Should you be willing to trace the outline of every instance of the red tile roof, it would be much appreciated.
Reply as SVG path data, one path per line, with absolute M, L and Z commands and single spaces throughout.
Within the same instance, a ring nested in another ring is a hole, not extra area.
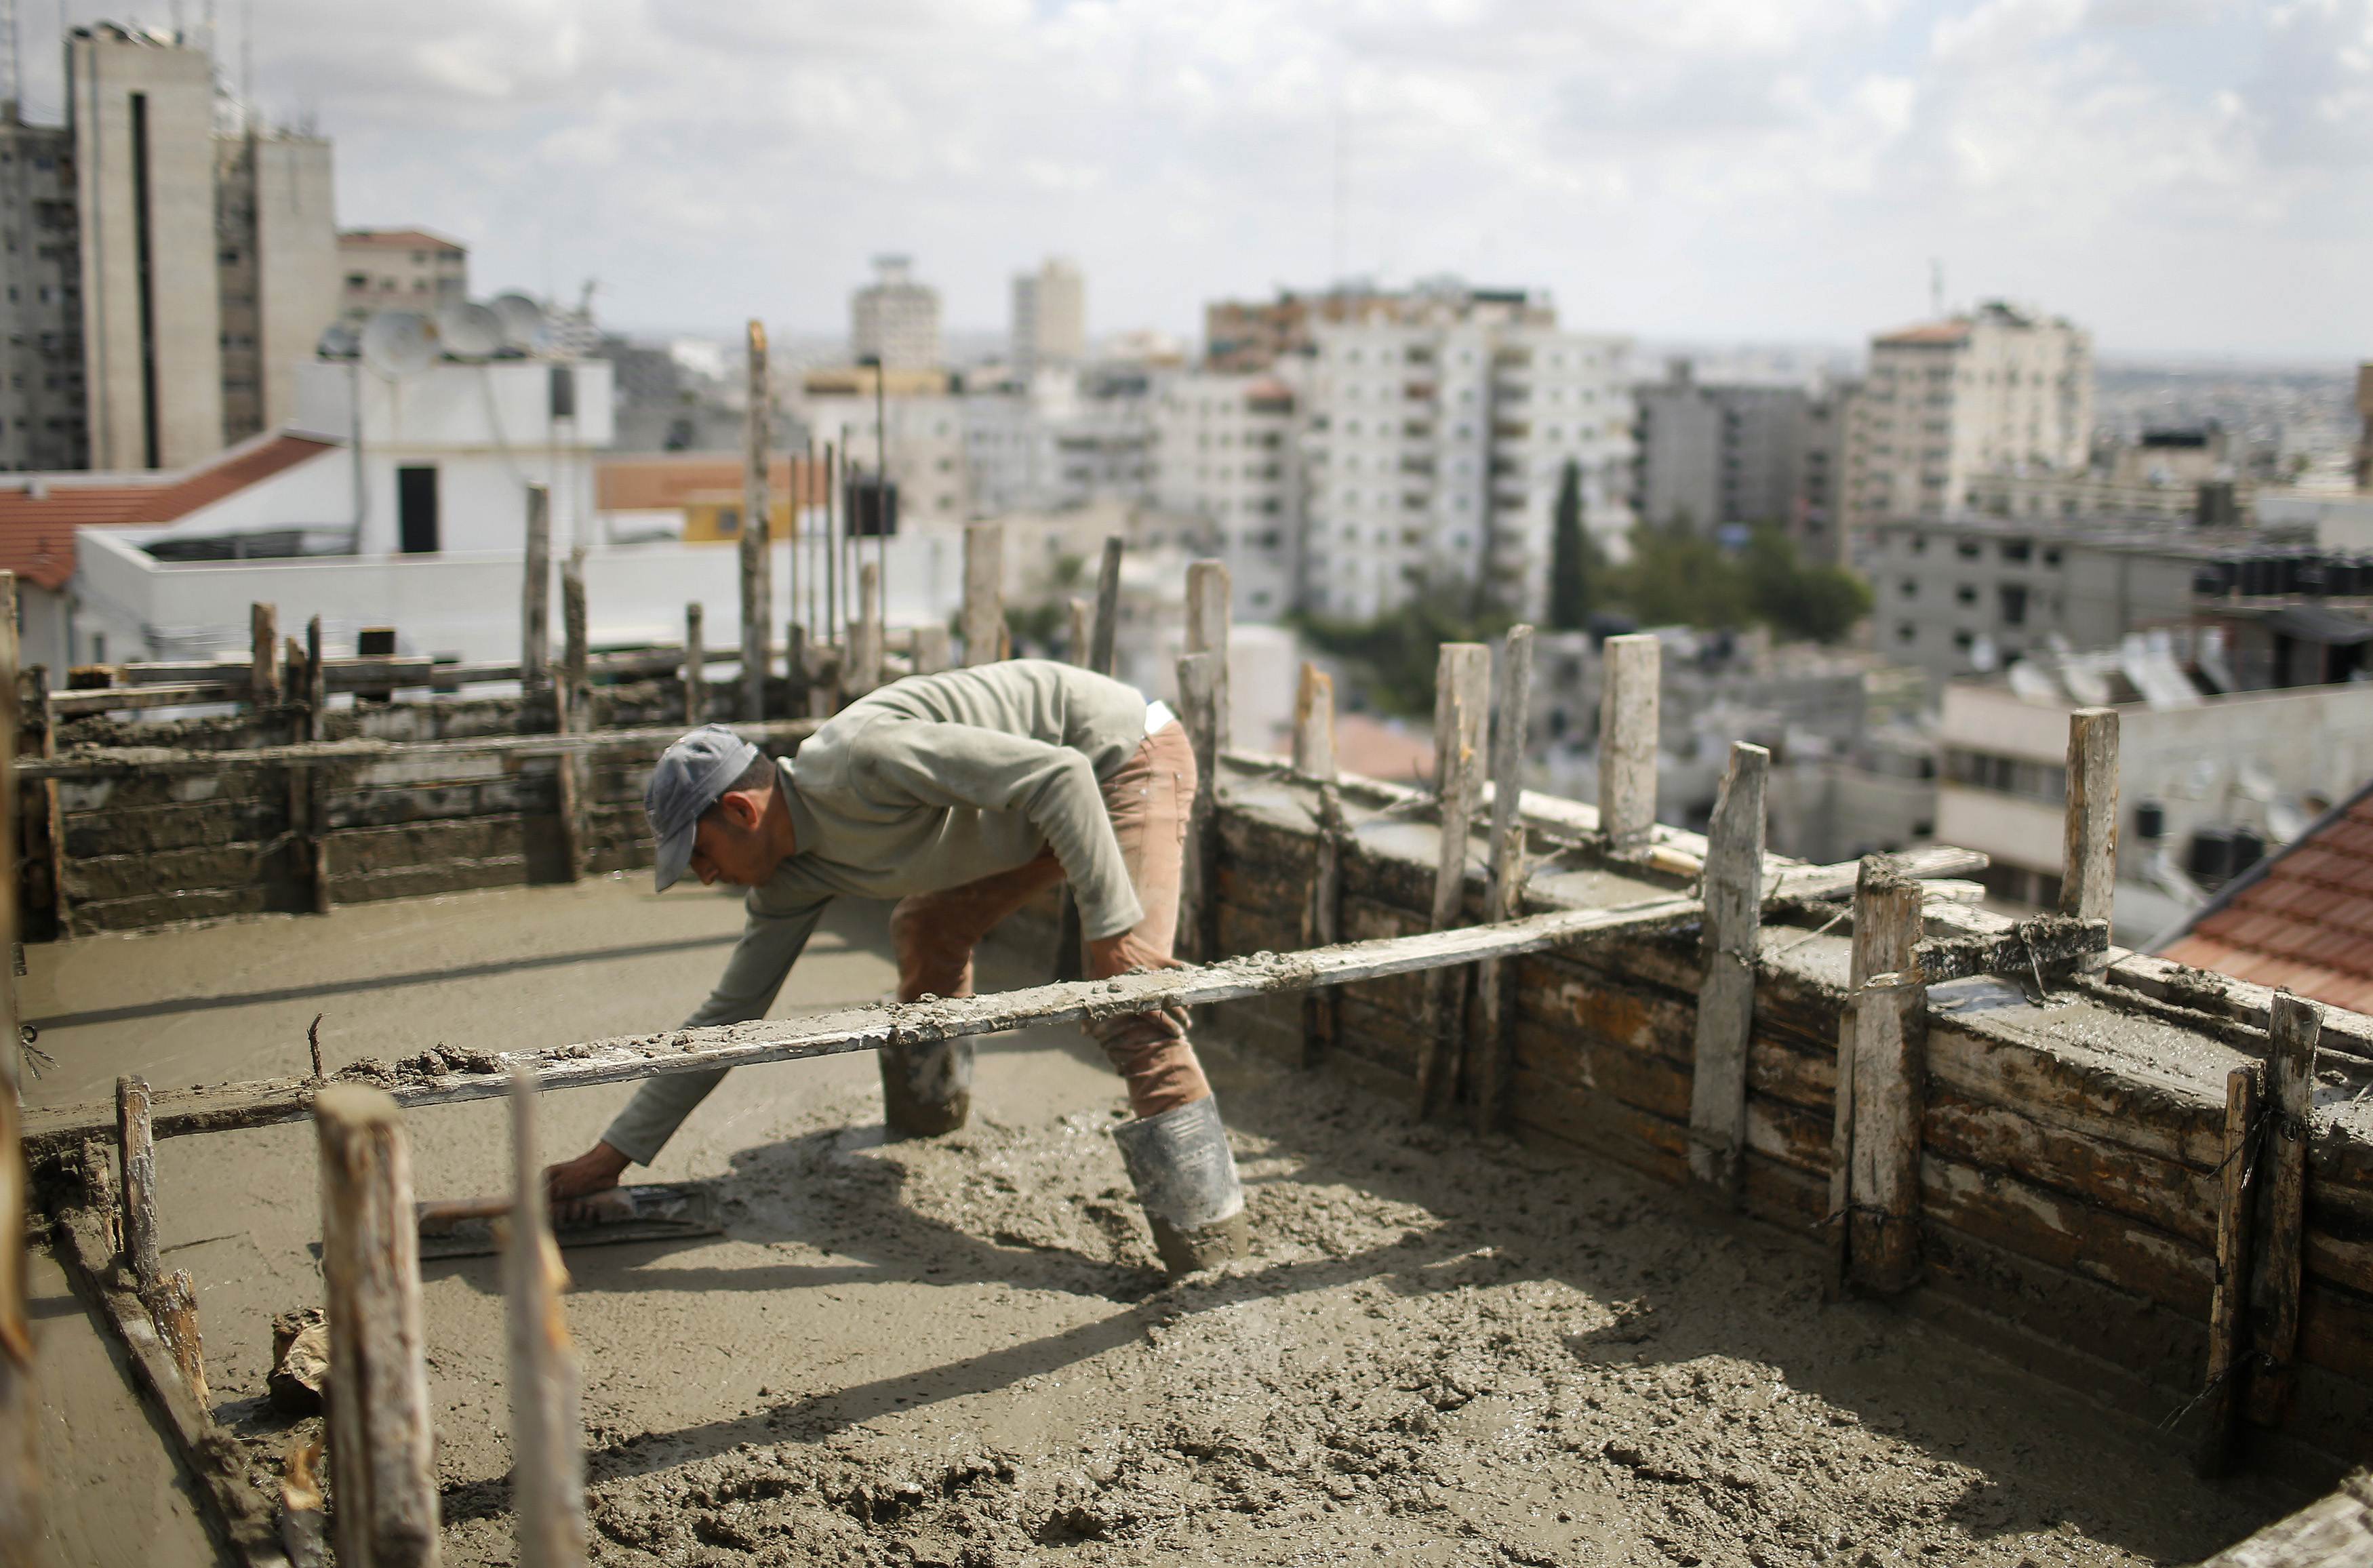
M 207 462 L 182 472 L 139 478 L 85 482 L 77 475 L 37 476 L 46 494 L 34 496 L 32 481 L 0 486 L 0 569 L 13 570 L 19 579 L 54 591 L 64 587 L 75 570 L 74 532 L 81 527 L 165 523 L 171 521 L 336 447 L 336 443 L 283 433 L 232 449 Z
M 2269 987 L 2285 987 L 2320 1002 L 2361 1012 L 2373 1012 L 2373 783 L 2214 902 L 2160 953 L 2168 959 Z
M 1876 341 L 1881 345 L 1947 345 L 1964 342 L 1970 334 L 1970 324 L 1965 322 L 1947 321 L 1913 326 L 1880 335 Z

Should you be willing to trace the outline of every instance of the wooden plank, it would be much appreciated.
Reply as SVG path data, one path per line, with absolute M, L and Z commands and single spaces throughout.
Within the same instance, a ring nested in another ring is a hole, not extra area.
M 1105 538 L 1099 565 L 1094 613 L 1087 664 L 1093 673 L 1107 675 L 1115 674 L 1121 570 L 1126 545 L 1123 538 L 1116 535 Z
M 550 1226 L 534 1125 L 538 1082 L 532 1068 L 520 1068 L 512 1074 L 511 1105 L 514 1180 L 504 1259 L 512 1433 L 514 1515 L 521 1568 L 583 1568 L 588 1556 L 579 1363 L 565 1323 L 561 1294 L 567 1280 Z
M 2373 1478 L 2361 1471 L 2348 1477 L 2335 1492 L 2204 1561 L 2198 1568 L 2373 1568 Z
M 1520 817 L 1533 660 L 1534 627 L 1518 624 L 1507 633 L 1494 676 L 1490 769 L 1492 803 L 1483 919 L 1493 924 L 1511 919 L 1521 908 L 1527 872 L 1526 862 L 1526 830 Z M 1509 1065 L 1512 1003 L 1508 991 L 1514 971 L 1498 961 L 1488 961 L 1477 968 L 1478 1012 L 1474 1078 L 1475 1126 L 1480 1131 L 1496 1131 L 1504 1122 Z
M 27 761 L 19 764 L 19 777 L 50 779 L 92 779 L 220 773 L 240 768 L 294 766 L 357 766 L 376 764 L 438 764 L 457 758 L 517 758 L 643 751 L 655 755 L 682 733 L 677 726 L 660 726 L 594 731 L 583 733 L 496 735 L 423 742 L 400 742 L 366 738 L 217 751 L 192 751 L 165 747 L 89 748 L 61 758 Z M 800 740 L 813 732 L 818 722 L 811 718 L 733 724 L 735 731 L 754 742 Z
M 1747 1105 L 1747 1066 L 1752 1026 L 1765 844 L 1765 786 L 1771 755 L 1761 746 L 1735 743 L 1711 821 L 1703 885 L 1708 913 L 1701 939 L 1706 973 L 1695 1015 L 1689 1163 L 1693 1178 L 1733 1206 L 1741 1198 Z
M 521 646 L 518 677 L 532 690 L 547 681 L 550 652 L 551 531 L 549 486 L 539 483 L 526 486 L 526 517 L 523 564 Z
M 1002 598 L 1002 527 L 993 522 L 968 523 L 964 530 L 963 599 L 959 625 L 964 646 L 964 663 L 968 668 L 998 661 L 1006 657 L 1007 632 Z
M 768 544 L 772 389 L 767 371 L 767 342 L 764 324 L 754 317 L 746 327 L 743 500 L 739 542 L 742 687 L 739 718 L 746 721 L 766 719 L 766 680 L 770 666 L 771 579 Z
M 155 1207 L 155 1166 L 150 1091 L 144 1077 L 119 1076 L 116 1088 L 116 1128 L 122 1203 L 121 1228 L 125 1260 L 137 1290 L 144 1297 L 156 1290 L 163 1280 Z
M 1604 641 L 1600 729 L 1598 745 L 1600 827 L 1609 850 L 1619 854 L 1635 853 L 1647 848 L 1656 815 L 1659 736 L 1661 643 L 1651 634 L 1612 637 Z
M 2274 989 L 2215 972 L 2204 971 L 2152 955 L 2130 953 L 2122 954 L 2098 977 L 2111 986 L 2124 988 L 2180 1008 L 2236 1023 L 2262 1035 L 2269 1029 Z M 2373 1016 L 2301 998 L 2321 1013 L 2322 1023 L 2318 1049 L 2327 1053 L 2337 1050 L 2373 1060 Z
M 1232 693 L 1227 662 L 1232 625 L 1232 591 L 1229 569 L 1221 560 L 1203 559 L 1189 563 L 1186 596 L 1186 647 L 1187 653 L 1209 653 L 1217 657 L 1214 676 L 1215 755 L 1232 749 Z
M 275 605 L 259 602 L 251 604 L 251 657 L 248 679 L 250 700 L 258 706 L 275 706 L 280 701 L 282 684 L 278 659 L 280 651 Z
M 705 606 L 697 601 L 685 605 L 685 641 L 682 667 L 683 694 L 686 728 L 696 728 L 706 722 L 707 691 L 705 637 Z M 802 672 L 795 667 L 792 673 L 794 685 L 798 684 Z
M 1198 769 L 1196 789 L 1189 813 L 1183 862 L 1177 939 L 1178 953 L 1190 961 L 1208 961 L 1217 956 L 1217 866 L 1218 862 L 1216 711 L 1220 655 L 1191 652 L 1181 657 L 1176 667 L 1181 717 L 1192 746 Z
M 1915 950 L 1922 930 L 1920 888 L 1883 857 L 1871 857 L 1856 892 L 1854 919 L 1855 965 L 1861 974 L 1844 1020 L 1854 1046 L 1853 1159 L 1848 1217 L 1851 1280 L 1861 1287 L 1884 1293 L 1899 1293 L 1917 1282 L 1921 1130 L 1925 1083 L 1924 1040 L 1925 989 Z
M 2215 1274 L 2209 1325 L 2209 1348 L 2204 1384 L 2204 1427 L 2193 1451 L 2195 1471 L 2209 1480 L 2227 1474 L 2233 1462 L 2246 1378 L 2242 1371 L 2249 1346 L 2247 1314 L 2254 1187 L 2252 1181 L 2263 1072 L 2262 1064 L 2249 1063 L 2232 1070 L 2227 1077 L 2215 1244 Z
M 2277 990 L 2273 1002 L 2265 1096 L 2264 1189 L 2257 1219 L 2250 1306 L 2253 1347 L 2259 1359 L 2250 1378 L 2247 1402 L 2250 1420 L 2260 1425 L 2279 1425 L 2286 1414 L 2296 1379 L 2294 1361 L 2298 1344 L 2307 1152 L 2312 1130 L 2311 1111 L 2320 1013 L 2286 991 Z
M 1448 930 L 1462 920 L 1472 817 L 1479 793 L 1489 708 L 1491 660 L 1488 644 L 1445 643 L 1439 649 L 1434 725 L 1439 835 L 1429 926 L 1433 930 Z M 1428 976 L 1424 1040 L 1418 1065 L 1414 1112 L 1420 1117 L 1436 1115 L 1456 1097 L 1460 1080 L 1467 975 L 1445 968 Z
M 2066 762 L 2066 800 L 2061 912 L 2081 919 L 2110 920 L 2116 877 L 2116 847 L 2119 803 L 2119 720 L 2114 708 L 2087 707 L 2071 713 Z
M 335 1397 L 329 1401 L 331 1472 L 337 1504 L 332 1520 L 341 1568 L 427 1568 L 438 1562 L 438 1494 L 433 1467 L 434 1434 L 427 1385 L 416 1228 L 408 1144 L 398 1104 L 379 1090 L 334 1082 L 321 1089 L 313 1107 L 321 1177 L 322 1228 L 321 1262 Z

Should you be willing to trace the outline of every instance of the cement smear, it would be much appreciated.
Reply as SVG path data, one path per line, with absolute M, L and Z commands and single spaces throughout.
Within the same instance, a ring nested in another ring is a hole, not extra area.
M 1713 1223 L 1689 1199 L 1593 1162 L 1409 1123 L 1400 1107 L 1327 1079 L 1286 1074 L 1206 1047 L 1241 1158 L 1260 1256 L 1223 1274 L 1165 1286 L 1108 1134 L 1120 1097 L 1100 1059 L 1068 1027 L 986 1043 L 971 1128 L 935 1142 L 883 1142 L 870 1059 L 784 1064 L 741 1072 L 689 1122 L 652 1175 L 719 1182 L 729 1234 L 689 1246 L 575 1250 L 568 1316 L 585 1363 L 596 1562 L 631 1564 L 1304 1562 L 2123 1564 L 2192 1560 L 2247 1532 L 2289 1502 L 2248 1486 L 2209 1491 L 2141 1429 L 1879 1306 L 1823 1307 L 1814 1251 L 1768 1228 Z M 173 1082 L 286 1070 L 316 1010 L 334 1068 L 357 1058 L 558 1043 L 674 1023 L 714 977 L 736 914 L 724 901 L 606 884 L 470 896 L 34 951 L 61 1070 L 41 1096 L 78 1099 L 154 1053 Z M 271 1314 L 318 1300 L 310 1132 L 302 1127 L 166 1141 L 158 1159 L 170 1260 L 197 1277 L 219 1405 L 268 1475 L 290 1430 L 261 1409 Z M 450 1562 L 511 1562 L 499 1270 L 492 1259 L 431 1264 L 425 1281 Z M 508 1165 L 499 1105 L 424 1109 L 411 1118 L 423 1198 L 495 1190 Z M 783 1011 L 868 999 L 888 986 L 878 909 L 839 911 L 787 992 Z M 549 1150 L 582 1147 L 624 1093 L 589 1090 L 545 1102 Z M 990 954 L 983 984 L 1020 984 L 1043 972 L 1034 954 Z

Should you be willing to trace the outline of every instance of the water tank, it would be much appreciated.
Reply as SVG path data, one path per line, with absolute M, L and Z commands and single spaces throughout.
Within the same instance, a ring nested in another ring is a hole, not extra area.
M 2187 861 L 2187 871 L 2192 877 L 2204 884 L 2221 883 L 2232 875 L 2234 846 L 2231 830 L 2219 828 L 2204 828 L 2195 831 L 2192 837 Z
M 2135 809 L 2134 830 L 2137 837 L 2144 842 L 2156 842 L 2163 836 L 2165 825 L 2164 805 L 2156 801 L 2145 800 L 2138 802 Z

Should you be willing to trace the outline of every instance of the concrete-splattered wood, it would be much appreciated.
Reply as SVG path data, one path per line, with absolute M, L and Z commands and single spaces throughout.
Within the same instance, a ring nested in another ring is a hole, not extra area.
M 2097 977 L 2109 986 L 2124 988 L 2190 1012 L 2231 1021 L 2263 1036 L 2268 1029 L 2274 989 L 2228 976 L 2195 968 L 2147 954 L 2122 954 Z M 2319 1050 L 2373 1060 L 2373 1016 L 2304 998 L 2300 1000 L 2321 1014 Z
M 1703 885 L 1708 912 L 1701 938 L 1706 969 L 1695 1013 L 1689 1163 L 1693 1178 L 1726 1201 L 1737 1200 L 1747 1108 L 1747 1058 L 1753 1020 L 1756 960 L 1765 843 L 1765 784 L 1771 755 L 1762 746 L 1735 743 L 1712 817 Z
M 276 605 L 259 602 L 251 604 L 251 653 L 249 683 L 250 698 L 259 706 L 275 706 L 281 700 L 282 689 Z
M 1180 720 L 1193 750 L 1197 769 L 1196 787 L 1188 813 L 1183 855 L 1176 944 L 1180 955 L 1194 961 L 1216 956 L 1218 836 L 1216 741 L 1219 724 L 1218 686 L 1224 656 L 1205 652 L 1182 655 L 1176 666 Z
M 1429 927 L 1434 930 L 1447 930 L 1460 921 L 1464 908 L 1472 815 L 1480 792 L 1485 737 L 1488 727 L 1491 659 L 1489 646 L 1478 643 L 1443 643 L 1438 653 L 1435 717 L 1435 792 L 1440 817 Z M 1456 1096 L 1463 1054 L 1466 974 L 1453 967 L 1429 972 L 1425 987 L 1425 1036 L 1418 1065 L 1415 1112 L 1420 1116 L 1434 1115 Z
M 453 1103 L 505 1093 L 508 1059 L 533 1060 L 547 1089 L 632 1081 L 654 1074 L 874 1049 L 890 1035 L 928 1041 L 993 1033 L 1034 1024 L 1089 1020 L 1418 974 L 1431 969 L 1677 930 L 1702 918 L 1702 903 L 1688 894 L 1666 894 L 1607 908 L 1561 910 L 1495 925 L 1345 943 L 1306 952 L 1254 954 L 1194 968 L 1151 972 L 928 1003 L 892 1003 L 781 1020 L 557 1047 L 533 1053 L 445 1052 L 462 1070 L 379 1080 L 405 1106 Z M 309 1115 L 314 1085 L 301 1079 L 277 1079 L 203 1088 L 152 1091 L 152 1127 L 159 1138 L 277 1124 Z M 83 1139 L 112 1131 L 111 1105 L 27 1108 L 25 1142 L 37 1154 L 78 1147 Z M 1794 887 L 1829 896 L 1851 887 L 1858 867 L 1805 867 Z M 1905 857 L 1911 875 L 1925 863 L 1953 869 L 1965 861 L 1963 851 Z
M 2303 1270 L 2303 1242 L 2307 1152 L 2312 1130 L 2311 1116 L 2320 1013 L 2285 990 L 2274 996 L 2264 1100 L 2263 1186 L 2256 1222 L 2250 1307 L 2253 1348 L 2258 1358 L 2250 1379 L 2247 1399 L 2249 1419 L 2261 1425 L 2278 1425 L 2286 1412 L 2296 1378 L 2293 1363 L 2297 1348 Z
M 959 627 L 964 643 L 964 664 L 970 668 L 1003 660 L 1008 634 L 1003 612 L 1002 525 L 991 522 L 967 523 L 964 536 L 962 603 Z
M 2248 1063 L 2228 1073 L 2215 1241 L 2215 1280 L 2209 1323 L 2209 1350 L 2204 1376 L 2203 1430 L 2193 1450 L 2195 1470 L 2208 1480 L 2223 1475 L 2232 1465 L 2245 1382 L 2241 1363 L 2248 1352 L 2247 1316 L 2255 1173 L 2253 1165 L 2263 1072 L 2262 1064 Z
M 514 1072 L 511 1094 L 514 1177 L 503 1266 L 508 1338 L 515 1520 L 521 1568 L 582 1568 L 588 1558 L 579 1364 L 564 1317 L 560 1293 L 567 1281 L 546 1212 L 545 1185 L 535 1138 L 536 1078 L 532 1069 Z
M 1926 1076 L 1923 1051 L 1926 989 L 1914 951 L 1922 931 L 1920 889 L 1885 856 L 1866 858 L 1854 898 L 1852 1000 L 1841 1021 L 1840 1085 L 1852 1082 L 1851 1097 L 1841 1093 L 1839 1115 L 1852 1115 L 1847 1144 L 1848 1179 L 1839 1221 L 1847 1235 L 1846 1276 L 1853 1283 L 1885 1293 L 1900 1293 L 1916 1282 L 1922 1098 Z
M 1104 543 L 1099 566 L 1090 642 L 1085 664 L 1094 673 L 1110 676 L 1115 673 L 1121 571 L 1127 542 L 1119 536 L 1108 536 Z
M 1653 635 L 1642 633 L 1608 638 L 1604 641 L 1600 731 L 1598 738 L 1599 821 L 1608 849 L 1619 854 L 1634 853 L 1648 847 L 1656 814 L 1659 736 L 1661 642 Z
M 771 640 L 770 494 L 773 388 L 768 375 L 768 345 L 764 322 L 753 318 L 746 324 L 742 504 L 738 543 L 740 579 L 742 695 L 737 717 L 748 722 L 764 719 Z
M 1526 876 L 1526 831 L 1520 817 L 1535 632 L 1528 624 L 1510 627 L 1494 674 L 1490 775 L 1491 808 L 1483 919 L 1488 924 L 1504 921 L 1520 912 Z M 1504 1119 L 1510 1046 L 1509 1030 L 1511 969 L 1500 960 L 1488 960 L 1476 970 L 1478 1000 L 1473 1082 L 1475 1127 L 1483 1131 L 1496 1130 Z
M 2070 714 L 2065 773 L 2066 795 L 2061 913 L 2083 919 L 2107 919 L 2110 917 L 2116 875 L 2116 847 L 2119 803 L 2119 719 L 2114 708 L 2087 707 Z
M 1230 571 L 1222 561 L 1205 559 L 1189 563 L 1186 587 L 1186 652 L 1212 654 L 1217 661 L 1213 672 L 1214 756 L 1226 753 L 1232 745 L 1232 694 L 1228 665 L 1233 603 Z
M 523 557 L 521 641 L 518 677 L 532 688 L 541 685 L 546 678 L 550 651 L 549 602 L 551 586 L 550 527 L 550 495 L 548 486 L 530 483 L 526 487 L 525 541 Z
M 685 643 L 683 656 L 682 677 L 686 727 L 697 727 L 706 721 L 707 690 L 704 604 L 695 602 L 685 606 Z M 795 687 L 803 677 L 803 670 L 795 664 L 790 673 Z
M 682 733 L 681 727 L 672 726 L 590 731 L 582 733 L 495 735 L 428 741 L 396 741 L 365 738 L 218 751 L 194 751 L 166 747 L 88 748 L 53 759 L 28 759 L 18 764 L 19 778 L 90 779 L 218 773 L 238 768 L 319 766 L 349 766 L 382 763 L 432 763 L 464 757 L 521 758 L 646 750 L 654 755 Z M 754 741 L 802 739 L 815 731 L 817 719 L 792 719 L 733 724 L 734 731 Z
M 2361 1471 L 2347 1478 L 2337 1491 L 2199 1564 L 2197 1568 L 2373 1568 L 2373 1477 Z

